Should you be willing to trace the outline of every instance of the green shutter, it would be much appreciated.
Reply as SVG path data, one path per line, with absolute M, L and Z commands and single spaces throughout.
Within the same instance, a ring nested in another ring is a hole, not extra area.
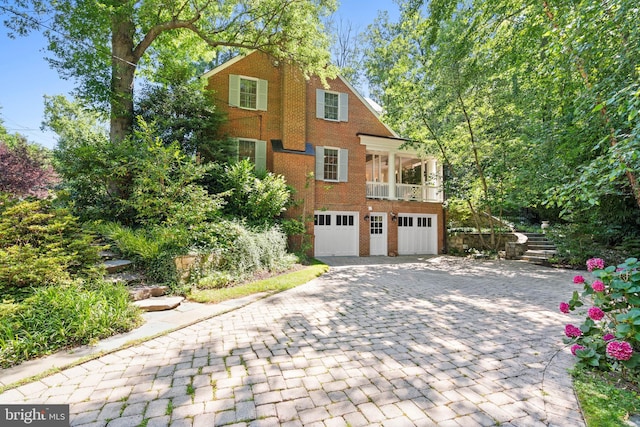
M 324 97 L 325 91 L 321 89 L 316 89 L 316 118 L 319 118 L 324 119 L 324 108 L 325 102 Z
M 237 107 L 240 105 L 240 76 L 231 74 L 229 76 L 229 105 Z
M 339 149 L 339 156 L 338 160 L 339 164 L 338 171 L 338 182 L 348 182 L 348 149 Z
M 348 120 L 348 94 L 346 93 L 340 93 L 339 96 L 339 121 L 347 122 Z
M 267 159 L 266 145 L 266 141 L 261 141 L 259 140 L 255 142 L 255 165 L 256 171 L 266 171 L 267 169 L 266 163 Z
M 257 83 L 257 110 L 267 111 L 268 87 L 268 81 L 260 79 Z
M 316 156 L 315 161 L 316 159 L 315 172 L 315 179 L 318 180 L 324 180 L 324 147 L 318 146 L 320 147 L 316 147 Z

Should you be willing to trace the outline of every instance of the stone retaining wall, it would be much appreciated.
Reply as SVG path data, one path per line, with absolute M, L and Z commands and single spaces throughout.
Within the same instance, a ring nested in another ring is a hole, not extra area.
M 505 248 L 505 257 L 508 259 L 516 259 L 522 255 L 526 250 L 527 237 L 520 233 L 500 233 L 495 235 L 498 240 L 497 248 Z M 448 234 L 448 249 L 463 252 L 474 249 L 481 251 L 483 248 L 481 241 L 480 233 L 474 232 L 456 232 Z M 485 242 L 490 242 L 491 237 L 490 233 L 482 233 L 482 237 Z

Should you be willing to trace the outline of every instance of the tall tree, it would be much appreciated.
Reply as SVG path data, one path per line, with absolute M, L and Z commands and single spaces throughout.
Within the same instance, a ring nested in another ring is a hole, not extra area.
M 326 66 L 329 58 L 328 38 L 319 18 L 335 10 L 335 0 L 103 0 L 99 1 L 47 0 L 0 0 L 7 19 L 5 23 L 19 34 L 35 29 L 42 30 L 49 41 L 48 49 L 54 56 L 48 60 L 66 78 L 75 78 L 79 81 L 78 95 L 110 108 L 110 139 L 112 143 L 118 142 L 131 133 L 133 126 L 133 100 L 134 80 L 137 73 L 146 73 L 147 77 L 152 76 L 158 64 L 187 62 L 212 57 L 225 48 L 262 50 L 280 59 L 296 63 L 307 73 L 324 77 L 333 75 L 334 69 Z
M 624 206 L 630 200 L 640 207 L 636 177 L 640 172 L 640 97 L 637 62 L 640 55 L 640 11 L 631 0 L 557 2 L 500 0 L 472 0 L 461 2 L 446 0 L 406 0 L 401 3 L 402 17 L 398 23 L 389 22 L 383 15 L 372 29 L 367 72 L 378 100 L 385 106 L 388 120 L 406 136 L 422 142 L 421 146 L 431 152 L 438 151 L 449 166 L 451 192 L 483 211 L 500 208 L 552 206 L 575 218 L 606 206 Z

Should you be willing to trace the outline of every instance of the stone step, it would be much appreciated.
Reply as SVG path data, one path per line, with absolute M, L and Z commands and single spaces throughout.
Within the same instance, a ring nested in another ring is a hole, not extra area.
M 136 300 L 133 304 L 137 306 L 144 311 L 159 311 L 170 310 L 175 308 L 179 306 L 184 299 L 183 297 L 175 296 L 171 297 L 165 296 L 159 297 L 153 297 L 137 301 Z
M 101 250 L 99 253 L 99 255 L 102 259 L 107 260 L 112 260 L 117 258 L 119 256 L 116 253 L 108 250 Z
M 109 274 L 105 277 L 106 281 L 114 283 L 122 283 L 127 286 L 131 286 L 140 284 L 144 281 L 144 277 L 141 273 L 124 271 L 125 272 L 120 272 Z
M 139 286 L 130 287 L 129 292 L 130 296 L 133 301 L 138 301 L 154 297 L 160 297 L 165 295 L 169 289 L 167 286 L 152 285 L 144 286 L 141 285 Z
M 130 260 L 114 259 L 112 260 L 107 260 L 103 262 L 104 265 L 108 274 L 116 273 L 122 271 L 128 267 L 133 263 Z
M 545 256 L 541 256 L 527 255 L 525 254 L 520 257 L 520 259 L 526 261 L 537 264 L 544 264 L 548 263 L 549 258 Z
M 529 244 L 527 247 L 531 250 L 551 250 L 555 251 L 557 248 L 555 245 L 551 244 Z
M 526 239 L 530 242 L 551 242 L 545 237 L 529 237 Z
M 556 249 L 550 250 L 541 250 L 529 249 L 523 253 L 526 255 L 538 256 L 541 255 L 553 255 L 557 253 Z

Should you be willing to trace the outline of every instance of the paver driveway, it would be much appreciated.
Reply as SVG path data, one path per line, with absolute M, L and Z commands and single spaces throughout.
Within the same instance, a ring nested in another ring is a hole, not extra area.
M 0 394 L 0 403 L 70 403 L 71 425 L 112 426 L 162 425 L 307 426 L 489 426 L 584 426 L 566 369 L 573 361 L 561 341 L 564 323 L 569 319 L 557 310 L 559 301 L 570 297 L 572 273 L 518 262 L 465 260 L 446 257 L 401 257 L 397 258 L 328 259 L 332 271 L 310 283 L 172 333 L 108 355 Z

